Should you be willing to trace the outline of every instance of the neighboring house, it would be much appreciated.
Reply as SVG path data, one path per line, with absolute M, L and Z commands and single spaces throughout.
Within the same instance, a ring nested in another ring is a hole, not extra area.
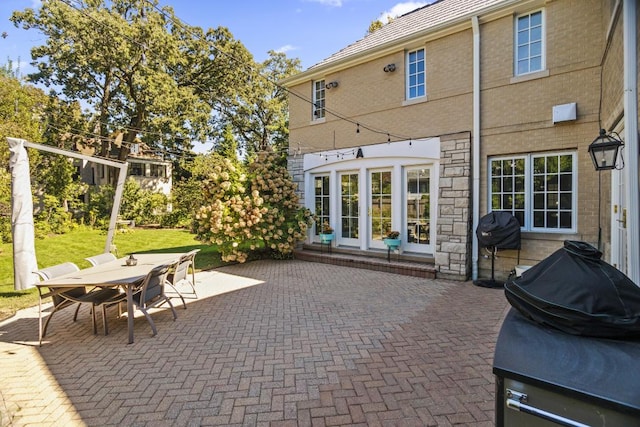
M 127 175 L 138 183 L 142 189 L 157 192 L 163 193 L 168 196 L 171 192 L 172 186 L 172 162 L 167 160 L 143 143 L 137 143 L 133 145 L 127 158 L 128 166 Z M 115 175 L 116 171 L 112 168 L 101 164 L 91 163 L 85 161 L 82 170 L 82 175 L 84 181 L 93 185 L 101 185 L 113 183 L 115 180 Z M 93 155 L 93 149 L 88 150 L 84 147 L 78 147 L 79 151 Z M 111 154 L 117 156 L 117 151 L 113 151 Z M 119 150 L 119 146 L 115 146 L 113 150 Z
M 496 277 L 506 277 L 516 264 L 534 264 L 562 246 L 564 240 L 582 240 L 597 245 L 600 238 L 605 258 L 640 282 L 627 259 L 638 259 L 638 220 L 628 221 L 630 212 L 637 203 L 637 49 L 624 53 L 632 37 L 623 37 L 623 8 L 633 7 L 633 18 L 626 23 L 638 31 L 634 0 L 442 0 L 402 16 L 305 71 L 280 82 L 290 91 L 290 171 L 300 186 L 303 203 L 318 215 L 318 223 L 329 222 L 336 231 L 336 245 L 365 253 L 384 249 L 382 238 L 388 230 L 400 230 L 404 252 L 434 262 L 439 276 L 460 279 L 489 277 L 491 264 L 474 235 L 480 217 L 493 210 L 509 211 L 521 222 L 522 250 L 501 251 L 496 262 Z M 587 149 L 601 129 L 618 132 L 625 141 L 623 170 L 596 172 Z M 631 93 L 623 93 L 623 74 L 633 81 Z M 308 244 L 318 240 L 318 228 L 310 232 Z M 626 227 L 611 234 L 612 223 Z M 622 67 L 625 54 L 632 65 Z M 625 212 L 628 223 L 617 222 Z M 628 159 L 635 146 L 636 159 Z

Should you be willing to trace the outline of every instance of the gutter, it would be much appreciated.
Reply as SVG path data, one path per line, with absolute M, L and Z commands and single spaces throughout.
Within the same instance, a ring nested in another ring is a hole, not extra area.
M 479 246 L 477 237 L 474 231 L 477 229 L 479 221 L 480 197 L 480 113 L 480 36 L 479 21 L 477 16 L 473 16 L 471 20 L 473 35 L 473 115 L 472 154 L 472 228 L 471 232 L 472 236 L 472 280 L 478 280 L 478 275 Z
M 627 158 L 625 163 L 626 171 L 627 224 L 627 275 L 636 285 L 640 286 L 640 267 L 637 262 L 640 257 L 640 215 L 638 171 L 638 104 L 637 87 L 638 83 L 637 72 L 637 45 L 636 0 L 624 0 L 623 7 L 623 25 L 624 83 L 623 92 L 625 146 L 627 150 Z

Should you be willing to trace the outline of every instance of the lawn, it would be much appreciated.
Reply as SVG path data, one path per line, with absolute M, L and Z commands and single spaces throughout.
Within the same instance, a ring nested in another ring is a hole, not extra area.
M 185 252 L 197 248 L 202 249 L 196 257 L 195 264 L 197 270 L 207 270 L 221 265 L 220 257 L 215 246 L 203 245 L 194 239 L 193 235 L 184 230 L 168 229 L 151 229 L 138 228 L 124 232 L 116 233 L 114 240 L 117 250 L 117 255 L 121 257 L 131 253 L 152 252 Z M 82 228 L 67 234 L 52 236 L 43 240 L 36 240 L 35 245 L 38 267 L 42 268 L 69 261 L 76 263 L 80 269 L 91 266 L 84 258 L 103 252 L 106 240 L 106 232 L 86 228 Z M 14 291 L 13 268 L 13 250 L 11 244 L 0 244 L 0 320 L 10 317 L 18 310 L 35 305 L 38 301 L 38 294 L 35 288 L 23 291 Z

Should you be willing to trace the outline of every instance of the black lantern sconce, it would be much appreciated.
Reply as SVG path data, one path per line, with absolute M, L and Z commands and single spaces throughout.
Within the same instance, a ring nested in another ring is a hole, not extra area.
M 364 157 L 363 152 L 361 148 L 358 148 L 356 155 L 356 158 L 362 158 Z
M 610 135 L 607 135 L 605 129 L 600 129 L 600 135 L 589 145 L 588 150 L 591 156 L 596 171 L 616 169 L 616 162 L 619 150 L 624 144 L 621 140 L 617 139 Z

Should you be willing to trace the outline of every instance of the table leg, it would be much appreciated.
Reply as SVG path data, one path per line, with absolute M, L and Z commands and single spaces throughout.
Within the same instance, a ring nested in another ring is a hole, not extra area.
M 38 287 L 39 299 L 39 344 L 41 347 L 42 343 L 43 326 L 42 323 L 42 292 L 40 288 L 41 287 Z
M 128 343 L 130 344 L 134 342 L 134 312 L 132 295 L 133 295 L 132 289 L 133 285 L 126 286 L 127 304 L 127 315 L 128 329 L 129 339 Z

